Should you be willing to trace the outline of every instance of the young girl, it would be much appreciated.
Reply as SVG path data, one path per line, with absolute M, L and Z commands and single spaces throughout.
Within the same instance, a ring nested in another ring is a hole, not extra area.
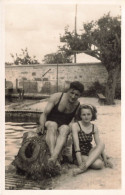
M 81 105 L 81 107 L 78 114 L 81 120 L 75 123 L 74 122 L 72 126 L 73 146 L 73 157 L 74 161 L 75 159 L 77 160 L 78 168 L 74 170 L 73 174 L 76 175 L 84 172 L 90 167 L 94 169 L 102 169 L 104 165 L 107 167 L 113 168 L 111 163 L 106 156 L 104 152 L 104 145 L 101 141 L 99 137 L 99 134 L 98 129 L 96 125 L 91 123 L 91 121 L 95 120 L 97 117 L 97 111 L 95 107 L 91 105 Z M 92 147 L 92 141 L 93 137 L 96 144 L 96 146 L 94 147 Z

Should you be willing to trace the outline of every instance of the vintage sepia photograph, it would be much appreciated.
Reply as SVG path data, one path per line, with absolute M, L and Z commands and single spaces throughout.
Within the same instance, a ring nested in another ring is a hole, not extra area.
M 5 102 L 5 127 L 4 131 L 5 141 L 5 158 L 4 162 L 5 166 L 5 187 L 4 191 L 9 195 L 9 191 L 18 194 L 19 191 L 28 190 L 37 192 L 42 190 L 122 190 L 122 145 L 121 110 L 121 49 L 122 41 L 121 37 L 122 21 L 122 1 L 117 2 L 99 1 L 64 1 L 11 1 L 3 1 L 4 17 L 4 47 L 5 57 L 4 66 L 5 76 L 4 80 Z

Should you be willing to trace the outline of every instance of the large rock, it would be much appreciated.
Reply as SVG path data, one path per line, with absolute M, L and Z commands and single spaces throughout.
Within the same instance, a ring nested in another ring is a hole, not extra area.
M 45 135 L 41 136 L 37 135 L 38 134 L 31 132 L 27 132 L 29 133 L 24 133 L 22 143 L 17 155 L 12 163 L 16 168 L 18 173 L 24 174 L 28 176 L 33 179 L 39 179 L 44 177 L 48 175 L 49 173 L 47 165 L 48 159 L 50 156 L 49 152 L 45 139 Z
M 22 143 L 17 155 L 12 163 L 12 165 L 14 165 L 16 167 L 17 173 L 26 175 L 27 176 L 33 179 L 41 179 L 49 176 L 49 177 L 58 175 L 59 174 L 63 171 L 59 169 L 58 169 L 56 165 L 55 166 L 50 168 L 48 165 L 48 159 L 50 158 L 50 154 L 49 149 L 46 143 L 45 136 L 46 135 L 42 135 L 40 136 L 36 134 L 38 133 L 30 132 L 26 132 L 28 133 L 24 133 Z M 62 162 L 63 164 L 69 162 L 71 163 L 72 161 L 72 143 L 71 134 L 68 138 L 66 143 L 60 155 L 58 160 Z

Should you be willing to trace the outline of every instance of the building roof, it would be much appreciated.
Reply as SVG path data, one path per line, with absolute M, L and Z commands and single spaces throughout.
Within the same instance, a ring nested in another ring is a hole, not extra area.
M 93 57 L 84 53 L 78 53 L 80 54 L 76 54 L 76 63 L 91 63 L 96 62 L 94 63 L 98 62 L 102 62 L 96 58 Z

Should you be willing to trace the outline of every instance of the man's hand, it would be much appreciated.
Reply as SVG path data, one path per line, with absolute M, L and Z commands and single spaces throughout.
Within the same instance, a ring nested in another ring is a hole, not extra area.
M 43 135 L 44 133 L 44 125 L 38 125 L 40 126 L 36 129 L 38 130 L 36 131 L 38 135 Z

